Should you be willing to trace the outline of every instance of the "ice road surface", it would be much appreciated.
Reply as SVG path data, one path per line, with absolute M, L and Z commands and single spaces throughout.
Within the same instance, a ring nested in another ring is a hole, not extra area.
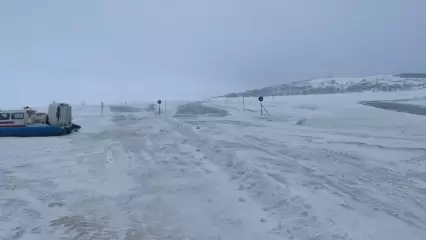
M 404 94 L 421 95 L 426 92 L 416 91 L 411 93 L 365 94 L 346 94 L 265 98 L 264 105 L 271 116 L 260 116 L 258 101 L 252 98 L 245 99 L 245 111 L 242 111 L 242 99 L 218 99 L 197 103 L 167 103 L 167 115 L 156 115 L 155 105 L 113 106 L 100 117 L 98 106 L 75 110 L 76 122 L 83 126 L 80 133 L 58 138 L 0 138 L 0 239 L 76 239 L 116 239 L 135 240 L 144 239 L 238 240 L 297 239 L 422 240 L 426 239 L 426 131 L 425 116 L 396 112 L 357 104 L 358 100 L 402 99 Z

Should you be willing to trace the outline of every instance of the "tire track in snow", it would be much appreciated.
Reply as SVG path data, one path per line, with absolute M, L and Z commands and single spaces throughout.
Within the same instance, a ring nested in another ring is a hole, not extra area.
M 131 116 L 119 117 L 120 124 L 126 123 L 119 129 L 114 130 L 115 139 L 119 141 L 123 151 L 129 153 L 133 160 L 134 165 L 127 171 L 137 185 L 132 190 L 128 197 L 128 201 L 117 207 L 116 211 L 122 212 L 121 219 L 128 222 L 125 232 L 137 236 L 151 237 L 153 239 L 185 239 L 229 239 L 235 240 L 278 239 L 273 235 L 267 233 L 268 223 L 261 223 L 262 219 L 261 210 L 252 209 L 251 201 L 245 201 L 235 189 L 229 186 L 229 179 L 224 175 L 207 164 L 202 153 L 177 132 L 174 125 L 151 113 L 137 113 L 133 112 Z M 152 229 L 149 233 L 139 230 L 143 227 Z M 145 116 L 143 121 L 137 120 L 141 115 Z M 141 208 L 140 206 L 150 206 Z M 124 213 L 122 209 L 127 209 Z M 173 236 L 168 233 L 173 232 Z
M 237 126 L 237 130 L 226 128 L 218 124 L 216 119 L 199 117 L 198 121 L 210 129 L 202 132 L 228 132 L 226 137 L 220 136 L 215 138 L 224 139 L 212 141 L 217 144 L 242 146 L 240 150 L 248 153 L 246 158 L 254 160 L 250 164 L 291 188 L 296 187 L 302 197 L 308 204 L 312 205 L 313 213 L 321 222 L 330 223 L 323 231 L 336 230 L 348 233 L 347 238 L 364 239 L 400 239 L 406 232 L 410 232 L 413 239 L 422 239 L 425 234 L 423 225 L 426 219 L 423 211 L 424 207 L 420 202 L 424 197 L 424 187 L 420 173 L 424 172 L 424 168 L 414 169 L 408 165 L 388 161 L 385 157 L 390 155 L 386 151 L 395 151 L 402 157 L 402 161 L 407 161 L 417 166 L 421 166 L 416 160 L 423 150 L 418 148 L 413 151 L 409 151 L 405 148 L 382 148 L 381 152 L 375 153 L 372 149 L 366 148 L 354 150 L 355 147 L 363 147 L 359 145 L 349 148 L 339 148 L 322 138 L 326 137 L 330 138 L 335 132 L 318 136 L 315 129 L 310 129 L 286 126 L 282 128 L 276 128 L 266 136 L 262 133 L 266 131 L 261 128 L 248 128 L 254 131 L 247 136 L 243 130 Z M 320 142 L 308 142 L 289 136 L 294 132 L 301 132 L 305 135 L 313 134 L 305 137 L 317 137 Z M 374 229 L 370 229 L 370 223 L 384 222 Z M 405 175 L 400 172 L 406 168 L 411 169 Z M 353 228 L 353 224 L 359 225 L 359 229 Z M 388 231 L 388 226 L 393 226 L 392 231 Z M 402 144 L 410 145 L 408 140 Z M 195 120 L 189 124 L 198 124 Z M 247 121 L 246 117 L 239 121 Z M 409 160 L 403 159 L 405 154 Z
M 231 141 L 219 141 L 215 140 L 209 135 L 205 135 L 197 132 L 191 124 L 196 124 L 197 120 L 203 123 L 212 132 L 217 132 L 216 124 L 220 118 L 214 118 L 199 116 L 192 119 L 184 118 L 178 120 L 174 119 L 170 119 L 171 124 L 176 124 L 181 126 L 175 130 L 188 138 L 188 143 L 197 147 L 204 156 L 222 171 L 226 173 L 229 179 L 237 184 L 237 189 L 247 194 L 262 207 L 265 213 L 270 215 L 264 219 L 265 221 L 268 217 L 270 222 L 275 222 L 274 227 L 271 228 L 272 231 L 290 239 L 296 238 L 305 239 L 313 238 L 320 239 L 350 239 L 343 230 L 335 226 L 331 228 L 328 226 L 329 222 L 323 221 L 317 217 L 310 205 L 305 199 L 289 189 L 284 177 L 273 173 L 269 173 L 257 167 L 246 159 L 242 158 L 235 153 L 239 149 L 227 148 Z M 235 142 L 236 146 L 239 145 L 246 150 L 255 149 L 262 152 L 273 155 L 269 150 L 246 142 L 240 143 Z M 189 111 L 181 115 L 188 115 L 191 113 L 190 108 L 186 107 Z M 202 106 L 197 106 L 197 112 L 199 113 Z M 220 134 L 224 134 L 223 130 Z

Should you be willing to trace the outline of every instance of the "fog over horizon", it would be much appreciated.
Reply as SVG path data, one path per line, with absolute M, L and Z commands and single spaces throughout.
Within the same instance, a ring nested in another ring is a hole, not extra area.
M 337 77 L 357 77 L 381 74 L 395 74 L 403 72 L 426 72 L 426 16 L 424 12 L 426 4 L 425 0 L 378 0 L 374 1 L 308 0 L 293 1 L 285 0 L 267 0 L 263 1 L 247 0 L 130 0 L 116 1 L 110 0 L 36 1 L 0 1 L 0 77 L 4 91 L 0 96 L 1 106 L 42 105 L 54 100 L 75 103 L 83 101 L 90 103 L 107 102 L 173 100 L 193 100 L 277 84 L 307 79 L 325 77 L 330 70 Z

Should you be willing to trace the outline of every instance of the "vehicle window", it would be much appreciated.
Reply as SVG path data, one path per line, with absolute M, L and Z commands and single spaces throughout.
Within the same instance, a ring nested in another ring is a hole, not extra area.
M 1 113 L 0 116 L 0 120 L 9 120 L 10 116 L 10 114 L 8 113 Z
M 14 119 L 23 119 L 24 117 L 24 113 L 13 113 L 11 118 Z

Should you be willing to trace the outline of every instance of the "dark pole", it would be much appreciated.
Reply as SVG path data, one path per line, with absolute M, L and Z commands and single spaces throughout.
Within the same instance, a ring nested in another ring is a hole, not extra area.
M 158 114 L 161 115 L 161 102 L 163 101 L 159 100 L 157 101 L 158 105 Z

